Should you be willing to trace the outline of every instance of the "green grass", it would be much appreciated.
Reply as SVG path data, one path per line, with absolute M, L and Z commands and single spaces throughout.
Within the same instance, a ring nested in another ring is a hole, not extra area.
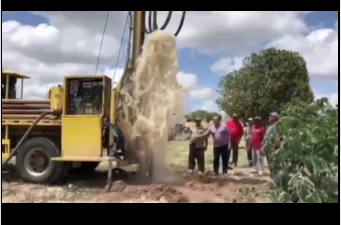
M 170 142 L 169 150 L 169 155 L 168 155 L 170 162 L 171 167 L 175 170 L 178 171 L 186 170 L 187 168 L 188 161 L 189 145 L 188 141 L 174 141 Z M 245 143 L 242 141 L 239 146 L 239 161 L 238 165 L 240 168 L 244 168 L 248 166 L 247 154 L 246 151 L 245 147 Z M 209 139 L 209 143 L 208 148 L 205 155 L 205 165 L 207 170 L 212 170 L 213 164 L 213 147 L 211 139 Z

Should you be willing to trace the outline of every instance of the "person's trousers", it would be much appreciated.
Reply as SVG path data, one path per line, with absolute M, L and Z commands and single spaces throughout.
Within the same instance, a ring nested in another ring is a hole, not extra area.
M 233 143 L 231 144 L 232 150 L 232 164 L 234 164 L 234 166 L 237 166 L 238 162 L 239 152 L 239 144 L 237 143 Z
M 250 148 L 250 142 L 248 139 L 245 143 L 245 147 L 247 152 L 247 158 L 249 163 L 252 163 L 252 150 Z
M 217 174 L 219 173 L 220 159 L 221 157 L 222 163 L 222 171 L 223 173 L 227 173 L 228 169 L 228 161 L 230 156 L 230 152 L 228 148 L 228 145 L 223 145 L 225 146 L 215 146 L 213 149 L 214 156 L 213 167 L 214 173 Z
M 262 153 L 258 150 L 252 149 L 252 163 L 255 170 L 260 172 L 264 172 L 264 157 Z
M 205 148 L 197 148 L 193 146 L 189 146 L 189 150 L 188 165 L 188 169 L 190 170 L 194 170 L 197 163 L 199 172 L 205 173 Z

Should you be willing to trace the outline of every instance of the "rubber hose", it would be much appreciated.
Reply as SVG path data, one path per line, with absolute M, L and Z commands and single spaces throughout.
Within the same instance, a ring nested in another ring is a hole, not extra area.
M 145 27 L 145 31 L 148 35 L 149 34 L 157 30 L 162 30 L 166 29 L 169 24 L 172 17 L 173 11 L 168 11 L 167 16 L 161 27 L 159 28 L 157 21 L 157 11 L 148 11 L 147 25 Z M 179 34 L 183 26 L 186 15 L 186 11 L 182 11 L 182 14 L 179 26 L 174 34 L 176 36 Z

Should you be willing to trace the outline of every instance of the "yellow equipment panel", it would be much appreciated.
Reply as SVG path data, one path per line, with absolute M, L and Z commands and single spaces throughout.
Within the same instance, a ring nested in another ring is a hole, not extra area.
M 71 157 L 75 158 L 80 157 L 102 157 L 102 115 L 87 115 L 67 116 L 67 115 L 62 117 L 62 157 L 64 158 Z
M 10 154 L 10 140 L 6 139 L 2 139 L 2 160 L 4 160 L 8 158 Z
M 58 87 L 54 87 L 50 88 L 50 89 L 48 93 L 47 99 L 50 99 L 50 109 L 51 111 L 56 110 L 62 110 L 63 106 L 63 88 L 60 86 L 56 86 Z

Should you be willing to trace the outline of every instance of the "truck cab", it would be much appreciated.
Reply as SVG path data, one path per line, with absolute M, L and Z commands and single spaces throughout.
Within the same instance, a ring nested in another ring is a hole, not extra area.
M 2 70 L 2 87 L 1 98 L 4 99 L 16 99 L 18 98 L 22 100 L 23 96 L 24 79 L 30 79 L 30 77 L 26 75 L 12 71 L 10 71 Z M 18 87 L 20 87 L 20 94 L 19 96 L 17 95 Z M 20 84 L 19 86 L 18 84 L 18 80 Z

